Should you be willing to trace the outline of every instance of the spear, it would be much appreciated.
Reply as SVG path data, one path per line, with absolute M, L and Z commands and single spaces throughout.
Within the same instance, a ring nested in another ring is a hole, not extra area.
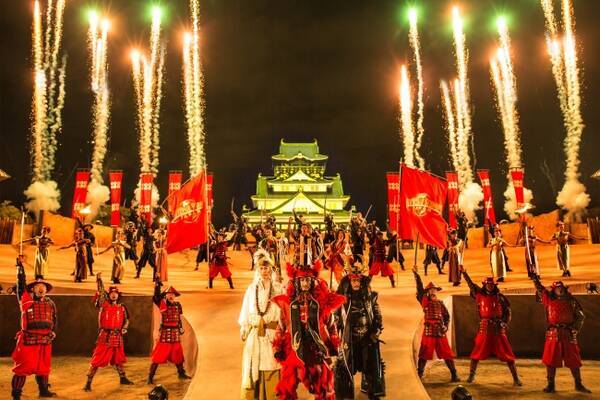
M 19 255 L 23 255 L 23 242 L 24 230 L 25 212 L 22 206 L 21 211 L 21 216 L 20 235 L 20 246 Z

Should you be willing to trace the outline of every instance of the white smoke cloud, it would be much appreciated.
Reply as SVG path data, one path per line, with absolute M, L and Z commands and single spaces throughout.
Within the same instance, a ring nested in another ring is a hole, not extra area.
M 482 189 L 480 185 L 474 182 L 469 182 L 462 188 L 458 198 L 459 205 L 459 209 L 463 211 L 468 221 L 472 222 L 476 222 L 477 220 L 475 213 L 475 211 L 481 209 L 481 203 L 484 197 Z
M 30 186 L 24 191 L 24 193 L 29 201 L 26 203 L 25 207 L 30 211 L 36 213 L 43 210 L 50 211 L 57 211 L 60 207 L 60 192 L 55 181 L 48 180 L 43 182 L 39 181 L 32 182 Z
M 105 203 L 110 199 L 110 190 L 107 186 L 100 183 L 96 180 L 92 179 L 88 185 L 88 190 L 86 198 L 86 204 L 89 204 L 90 208 L 90 214 L 86 216 L 86 222 L 89 222 L 95 218 L 99 211 L 100 206 Z
M 152 186 L 152 195 L 151 204 L 153 208 L 154 208 L 158 207 L 160 199 L 160 195 L 158 189 L 154 183 Z M 141 193 L 140 188 L 140 182 L 138 182 L 138 184 L 135 190 L 134 191 L 134 199 L 132 202 L 132 206 L 136 206 L 139 205 L 140 201 L 140 197 Z
M 514 221 L 518 219 L 518 214 L 514 213 L 517 209 L 517 203 L 515 195 L 514 187 L 512 182 L 509 178 L 509 182 L 504 194 L 505 199 L 504 210 L 508 215 L 510 219 Z M 525 203 L 531 204 L 533 198 L 533 194 L 531 190 L 527 188 L 524 188 L 524 199 Z
M 579 221 L 590 202 L 590 196 L 586 192 L 585 186 L 577 180 L 572 179 L 565 182 L 564 186 L 557 196 L 556 203 L 564 209 L 568 210 L 567 217 L 570 220 Z

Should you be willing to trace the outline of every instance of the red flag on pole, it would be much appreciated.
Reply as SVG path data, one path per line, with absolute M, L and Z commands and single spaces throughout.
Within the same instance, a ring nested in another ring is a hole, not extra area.
M 477 174 L 481 182 L 484 198 L 484 208 L 485 214 L 484 223 L 488 221 L 490 225 L 496 225 L 496 220 L 495 213 L 493 205 L 493 200 L 490 182 L 489 174 L 489 170 L 485 170 L 477 170 Z
M 109 174 L 110 191 L 111 207 L 111 216 L 110 220 L 111 226 L 119 226 L 121 217 L 120 210 L 120 206 L 122 185 L 123 171 L 110 171 Z
M 141 173 L 140 178 L 140 195 L 139 214 L 142 220 L 146 220 L 147 224 L 152 222 L 152 197 L 153 175 L 150 173 Z
M 169 171 L 168 188 L 168 195 L 167 200 L 169 213 L 172 214 L 173 212 L 173 207 L 172 194 L 176 192 L 181 189 L 183 175 L 181 171 Z
M 167 246 L 167 252 L 172 253 L 186 249 L 207 242 L 207 223 L 208 213 L 206 183 L 206 178 L 204 172 L 202 172 L 190 180 L 177 192 L 173 194 L 173 199 L 174 211 L 173 216 L 168 225 Z
M 398 230 L 398 215 L 400 198 L 399 193 L 400 189 L 399 178 L 400 177 L 399 173 L 387 173 L 387 182 L 388 204 L 388 213 L 389 225 L 390 229 L 397 232 Z
M 408 240 L 414 240 L 418 233 L 420 241 L 439 248 L 445 248 L 447 239 L 447 224 L 442 215 L 447 193 L 447 185 L 444 180 L 433 175 L 428 172 L 408 167 L 402 164 L 401 170 L 399 234 L 401 239 Z
M 449 224 L 452 229 L 457 229 L 456 213 L 459 211 L 458 205 L 459 193 L 458 178 L 458 174 L 455 172 L 446 172 L 447 188 L 448 210 L 448 218 Z
M 211 221 L 212 219 L 213 197 L 213 173 L 209 172 L 207 175 L 207 184 L 206 189 L 207 193 L 208 213 L 209 213 L 208 220 Z
M 80 211 L 85 207 L 85 203 L 87 194 L 87 190 L 90 174 L 89 170 L 80 170 L 76 172 L 75 184 L 72 207 L 72 218 L 76 219 L 80 217 Z
M 517 210 L 523 208 L 525 204 L 524 195 L 524 169 L 520 168 L 512 168 L 510 171 L 511 178 L 515 192 L 516 206 Z

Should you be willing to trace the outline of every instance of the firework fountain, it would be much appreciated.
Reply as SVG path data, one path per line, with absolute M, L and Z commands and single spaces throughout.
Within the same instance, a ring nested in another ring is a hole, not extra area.
M 399 117 L 400 127 L 400 135 L 402 139 L 404 152 L 403 161 L 408 167 L 415 167 L 415 136 L 412 118 L 412 104 L 410 84 L 406 65 L 402 65 L 400 72 L 399 97 L 399 103 L 400 113 Z
M 150 41 L 150 53 L 149 58 L 136 49 L 131 52 L 131 56 L 134 91 L 137 109 L 137 117 L 139 136 L 139 150 L 141 172 L 149 172 L 156 176 L 158 172 L 160 143 L 159 139 L 160 123 L 159 119 L 162 96 L 163 75 L 165 52 L 165 47 L 161 40 L 161 9 L 157 6 L 152 9 L 152 21 Z M 154 186 L 152 198 L 153 203 L 157 204 L 159 199 L 158 190 Z M 139 199 L 139 187 L 136 191 L 136 199 Z
M 36 212 L 43 210 L 56 211 L 60 206 L 59 200 L 60 194 L 56 182 L 52 180 L 52 175 L 55 165 L 55 154 L 57 146 L 57 136 L 62 127 L 62 110 L 64 106 L 65 90 L 66 56 L 60 56 L 63 32 L 63 20 L 65 5 L 65 0 L 48 0 L 46 11 L 45 22 L 43 17 L 40 2 L 36 0 L 34 5 L 32 49 L 34 65 L 33 72 L 34 82 L 32 106 L 31 146 L 33 171 L 32 182 L 24 193 L 28 199 L 26 206 L 28 210 Z
M 467 75 L 467 68 L 468 56 L 465 43 L 465 36 L 463 30 L 463 23 L 459 9 L 456 5 L 452 10 L 453 18 L 453 31 L 456 62 L 458 74 L 458 78 L 453 81 L 451 85 L 444 81 L 440 83 L 449 139 L 452 164 L 458 174 L 460 190 L 459 207 L 470 221 L 475 220 L 475 211 L 481 208 L 480 204 L 483 199 L 483 193 L 481 188 L 474 180 L 473 166 L 471 164 L 471 154 L 470 149 L 472 140 L 469 87 Z
M 184 104 L 187 127 L 187 135 L 190 154 L 189 163 L 190 175 L 194 176 L 200 173 L 204 169 L 206 164 L 204 146 L 205 141 L 204 118 L 203 75 L 200 59 L 199 30 L 199 4 L 198 0 L 190 0 L 190 9 L 192 20 L 192 32 L 185 32 L 183 46 L 183 72 Z
M 91 167 L 91 179 L 89 184 L 86 202 L 90 205 L 90 212 L 86 218 L 91 219 L 97 215 L 100 206 L 110 199 L 110 189 L 103 182 L 102 171 L 107 145 L 107 136 L 110 113 L 110 95 L 108 85 L 108 64 L 107 60 L 109 19 L 99 20 L 97 13 L 93 12 L 90 15 L 90 26 L 88 34 L 88 43 L 90 59 L 90 72 L 91 88 L 94 95 L 93 110 L 93 151 Z
M 552 71 L 557 87 L 559 103 L 561 109 L 566 130 L 566 137 L 564 142 L 566 159 L 565 182 L 556 199 L 556 204 L 568 211 L 569 218 L 579 219 L 589 204 L 590 196 L 586 193 L 586 189 L 579 179 L 580 175 L 579 168 L 580 161 L 579 154 L 581 139 L 584 127 L 583 119 L 581 114 L 580 75 L 578 62 L 574 22 L 573 8 L 570 0 L 562 0 L 562 38 L 560 37 L 558 24 L 555 18 L 553 0 L 541 0 L 546 24 L 546 39 L 552 67 Z
M 420 45 L 417 22 L 417 11 L 414 7 L 409 10 L 409 41 L 413 52 L 413 56 L 416 69 L 417 87 L 417 99 L 416 104 L 417 108 L 416 112 L 417 114 L 415 142 L 414 149 L 414 155 L 419 168 L 425 168 L 425 163 L 423 158 L 420 154 L 420 151 L 424 134 L 424 129 L 423 125 L 424 119 L 424 87 L 420 49 Z
M 506 161 L 509 168 L 521 168 L 522 164 L 519 122 L 519 115 L 517 109 L 517 100 L 516 81 L 511 58 L 511 49 L 506 17 L 498 17 L 497 24 L 499 39 L 499 46 L 495 54 L 490 61 L 490 69 L 492 81 L 495 91 L 497 108 L 503 126 L 506 157 Z M 505 199 L 504 209 L 511 219 L 515 220 L 519 216 L 514 212 L 518 208 L 512 181 L 509 176 L 508 185 L 504 193 Z M 524 188 L 525 203 L 530 203 L 533 197 L 531 190 Z

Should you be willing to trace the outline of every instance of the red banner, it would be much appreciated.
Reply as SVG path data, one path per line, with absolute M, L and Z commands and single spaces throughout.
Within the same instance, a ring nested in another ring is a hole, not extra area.
M 213 173 L 209 172 L 207 175 L 207 180 L 206 189 L 207 193 L 208 213 L 209 213 L 208 220 L 210 221 L 212 220 L 213 198 Z
M 388 204 L 388 210 L 389 228 L 393 231 L 398 231 L 399 206 L 400 198 L 399 194 L 400 188 L 399 173 L 387 173 L 387 182 Z
M 204 172 L 201 173 L 189 181 L 177 192 L 173 196 L 174 213 L 168 225 L 167 246 L 167 253 L 174 253 L 207 242 L 208 231 L 207 233 L 208 212 L 206 184 L 206 178 Z
M 167 200 L 169 213 L 172 214 L 173 210 L 172 194 L 176 192 L 181 189 L 183 175 L 181 171 L 169 171 L 168 188 L 168 195 Z
M 448 213 L 448 218 L 449 224 L 452 229 L 456 229 L 457 227 L 456 214 L 459 210 L 458 203 L 459 195 L 458 174 L 455 172 L 446 172 L 447 185 Z
M 487 170 L 477 170 L 477 174 L 481 182 L 484 198 L 484 209 L 485 213 L 484 224 L 488 222 L 492 226 L 496 224 L 496 220 L 495 213 L 493 205 L 493 199 L 492 192 L 490 184 L 489 171 Z
M 401 239 L 408 240 L 414 240 L 418 233 L 420 241 L 438 248 L 445 248 L 447 239 L 447 224 L 442 215 L 447 195 L 447 182 L 427 172 L 406 166 L 402 164 L 401 168 L 399 233 Z
M 152 221 L 152 197 L 153 175 L 150 173 L 142 173 L 140 176 L 140 199 L 139 208 L 138 212 L 142 220 L 146 219 L 146 222 L 150 224 Z
M 87 190 L 90 174 L 89 170 L 80 170 L 76 172 L 74 192 L 73 198 L 72 209 L 72 218 L 77 219 L 80 217 L 80 211 L 85 207 L 85 203 L 87 194 Z
M 524 207 L 525 203 L 524 196 L 524 170 L 521 168 L 511 168 L 510 173 L 512 182 L 515 192 L 516 205 L 516 209 L 520 209 Z
M 121 221 L 120 206 L 122 185 L 123 171 L 110 171 L 109 174 L 110 191 L 111 209 L 111 213 L 110 222 L 111 226 L 119 226 Z

